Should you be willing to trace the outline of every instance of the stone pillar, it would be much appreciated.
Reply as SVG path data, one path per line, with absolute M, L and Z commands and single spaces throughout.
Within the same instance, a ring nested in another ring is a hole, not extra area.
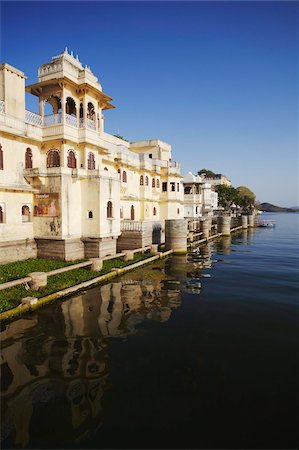
M 154 254 L 157 254 L 158 252 L 158 244 L 152 244 L 151 247 L 150 252 Z
M 165 221 L 165 237 L 166 251 L 170 250 L 172 249 L 176 253 L 187 253 L 187 219 L 169 219 Z
M 61 98 L 61 123 L 65 123 L 66 106 L 66 98 L 64 90 L 64 86 L 62 89 Z
M 201 222 L 201 228 L 203 235 L 202 237 L 206 239 L 209 237 L 211 228 L 211 223 L 210 219 L 206 218 Z
M 222 216 L 220 219 L 220 232 L 225 236 L 229 236 L 231 232 L 231 217 L 229 216 Z
M 29 285 L 32 290 L 36 291 L 43 287 L 47 286 L 47 273 L 45 272 L 31 272 L 33 273 L 29 273 L 28 276 L 31 277 L 31 282 L 30 280 Z
M 248 219 L 247 215 L 242 215 L 242 220 L 241 218 L 242 222 L 242 229 L 247 229 L 248 227 Z
M 98 272 L 102 270 L 103 266 L 103 262 L 101 258 L 90 258 L 91 263 L 92 261 L 91 267 L 91 271 L 93 271 Z
M 21 299 L 21 304 L 23 305 L 27 305 L 29 306 L 34 305 L 38 303 L 38 299 L 36 297 L 32 297 L 28 296 L 29 297 L 25 297 Z
M 134 252 L 132 251 L 125 251 L 124 260 L 125 261 L 133 260 L 134 258 Z
M 254 226 L 254 216 L 255 215 L 252 214 L 248 215 L 248 224 L 249 228 L 255 227 Z
M 83 125 L 85 129 L 86 127 L 87 119 L 88 103 L 86 96 L 86 94 L 85 92 L 83 99 Z
M 45 100 L 41 98 L 39 98 L 39 113 L 42 118 L 42 125 L 44 125 L 44 112 Z

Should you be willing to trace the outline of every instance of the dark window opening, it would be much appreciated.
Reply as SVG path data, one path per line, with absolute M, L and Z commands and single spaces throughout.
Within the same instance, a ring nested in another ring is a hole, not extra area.
M 133 205 L 131 205 L 131 207 L 130 216 L 131 220 L 135 220 L 135 210 Z
M 75 154 L 71 149 L 68 153 L 67 162 L 67 167 L 74 169 L 77 167 L 77 163 Z
M 25 158 L 25 169 L 32 169 L 33 165 L 32 160 L 32 152 L 30 148 L 28 148 L 26 149 Z
M 30 215 L 31 217 L 30 209 L 28 205 L 23 205 L 22 208 L 22 222 L 30 222 Z
M 88 155 L 88 170 L 95 170 L 95 158 L 93 153 L 91 152 L 89 152 Z
M 90 101 L 87 106 L 87 118 L 91 120 L 95 121 L 95 110 L 94 106 Z
M 76 116 L 77 112 L 76 111 L 76 104 L 74 99 L 70 97 L 67 97 L 66 102 L 66 114 L 74 116 Z
M 112 202 L 110 201 L 108 201 L 107 206 L 107 218 L 112 218 L 113 212 Z
M 47 158 L 47 168 L 58 167 L 60 167 L 60 156 L 59 151 L 55 149 L 51 149 L 48 153 Z
M 167 182 L 162 182 L 162 191 L 165 192 L 167 191 Z

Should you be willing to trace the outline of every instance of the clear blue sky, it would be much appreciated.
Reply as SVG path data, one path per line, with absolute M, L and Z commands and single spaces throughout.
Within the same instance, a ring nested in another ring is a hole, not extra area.
M 65 46 L 77 53 L 82 63 L 90 65 L 93 72 L 98 76 L 104 91 L 113 97 L 116 109 L 106 113 L 106 131 L 121 134 L 131 141 L 159 138 L 173 144 L 173 159 L 181 161 L 183 173 L 200 169 L 204 167 L 227 175 L 235 186 L 246 184 L 255 192 L 259 200 L 286 206 L 298 206 L 298 6 L 296 2 L 110 2 L 83 2 L 2 2 L 1 59 L 24 71 L 30 84 L 37 80 L 37 67 L 63 50 Z M 28 109 L 34 108 L 33 102 L 27 102 Z

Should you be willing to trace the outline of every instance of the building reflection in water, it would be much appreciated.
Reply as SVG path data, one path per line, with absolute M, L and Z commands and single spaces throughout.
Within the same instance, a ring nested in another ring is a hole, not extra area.
M 130 335 L 139 333 L 138 327 L 143 321 L 150 320 L 162 322 L 169 320 L 172 310 L 180 306 L 181 300 L 181 290 L 169 286 L 165 280 L 172 278 L 172 275 L 165 275 L 164 260 L 151 269 L 127 274 L 119 281 L 95 288 L 73 298 L 39 311 L 31 317 L 18 320 L 10 324 L 1 333 L 1 404 L 2 410 L 1 443 L 3 448 L 20 448 L 31 447 L 66 448 L 90 438 L 101 427 L 103 419 L 103 396 L 108 387 L 110 338 L 125 338 Z
M 79 445 L 96 434 L 103 424 L 103 397 L 109 387 L 109 376 L 110 372 L 109 351 L 114 339 L 125 339 L 129 336 L 143 334 L 146 330 L 146 321 L 166 322 L 170 319 L 172 312 L 180 306 L 183 292 L 200 295 L 202 281 L 214 264 L 223 260 L 213 260 L 213 254 L 217 252 L 224 255 L 229 255 L 231 250 L 231 236 L 213 242 L 194 250 L 185 256 L 176 256 L 157 262 L 149 268 L 144 268 L 128 273 L 115 282 L 91 289 L 84 293 L 44 309 L 24 319 L 17 320 L 9 325 L 0 333 L 2 350 L 1 357 L 1 406 L 2 410 L 1 443 L 3 448 L 19 448 L 32 447 L 65 448 Z M 245 239 L 251 240 L 253 231 L 247 230 Z

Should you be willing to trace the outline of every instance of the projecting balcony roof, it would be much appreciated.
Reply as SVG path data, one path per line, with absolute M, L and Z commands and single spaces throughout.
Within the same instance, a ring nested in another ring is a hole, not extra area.
M 87 82 L 80 83 L 78 84 L 69 78 L 65 76 L 60 78 L 56 78 L 49 80 L 43 81 L 26 86 L 25 91 L 39 97 L 42 92 L 44 87 L 55 86 L 65 83 L 69 85 L 76 89 L 87 89 L 93 92 L 96 96 L 97 100 L 103 104 L 102 109 L 106 110 L 115 108 L 115 106 L 109 103 L 112 99 L 112 98 L 92 85 Z

